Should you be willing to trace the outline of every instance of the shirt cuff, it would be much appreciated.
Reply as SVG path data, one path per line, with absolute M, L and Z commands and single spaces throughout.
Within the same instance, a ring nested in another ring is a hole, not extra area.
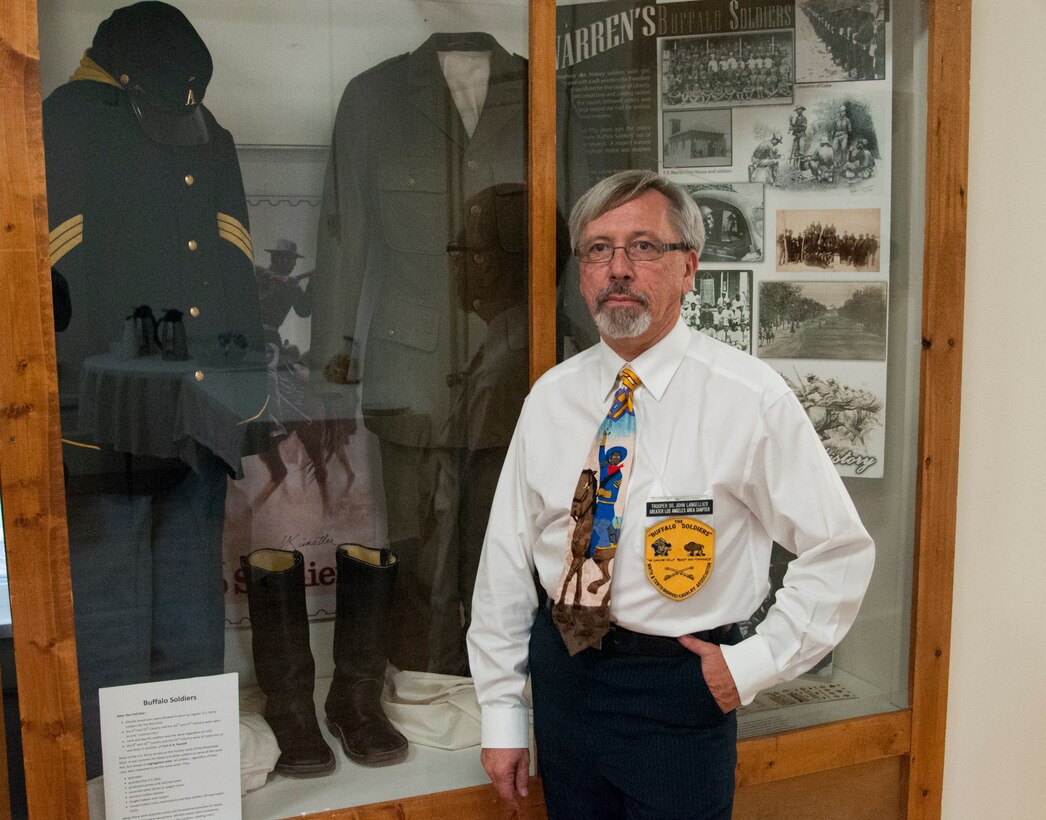
M 762 689 L 779 682 L 777 666 L 767 641 L 760 634 L 755 634 L 737 644 L 720 646 L 725 661 L 734 680 L 742 705 L 748 705 Z
M 481 710 L 482 726 L 482 748 L 529 748 L 530 740 L 529 707 L 491 707 L 483 706 Z

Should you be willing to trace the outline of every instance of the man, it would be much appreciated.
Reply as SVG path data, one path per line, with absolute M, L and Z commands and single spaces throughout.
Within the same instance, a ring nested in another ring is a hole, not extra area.
M 753 152 L 749 172 L 749 180 L 754 181 L 757 169 L 766 169 L 765 174 L 769 176 L 769 183 L 772 185 L 776 184 L 778 166 L 780 158 L 778 147 L 782 140 L 781 136 L 774 132 L 769 140 L 765 140 L 759 143 Z
M 837 116 L 834 120 L 832 126 L 833 131 L 832 146 L 836 170 L 840 170 L 848 155 L 848 150 L 852 129 L 851 121 L 847 115 L 847 110 L 845 105 L 839 107 Z
M 310 315 L 306 293 L 298 283 L 311 275 L 311 271 L 294 276 L 293 271 L 302 255 L 297 252 L 297 244 L 287 239 L 278 239 L 275 248 L 266 249 L 270 256 L 269 267 L 254 266 L 262 309 L 262 317 L 267 339 L 280 346 L 281 341 L 278 331 L 291 308 L 302 318 Z
M 528 670 L 532 678 L 536 743 L 549 818 L 675 817 L 724 819 L 731 814 L 736 756 L 736 706 L 750 702 L 760 689 L 799 675 L 830 650 L 851 626 L 871 573 L 874 547 L 800 404 L 784 382 L 766 364 L 687 328 L 680 318 L 680 300 L 692 289 L 703 237 L 699 210 L 686 193 L 655 173 L 629 170 L 602 181 L 579 200 L 570 218 L 571 240 L 581 262 L 581 290 L 599 330 L 602 342 L 552 369 L 535 384 L 524 405 L 495 495 L 475 589 L 469 655 L 483 714 L 483 764 L 502 797 L 511 803 L 528 792 L 528 709 L 524 693 Z M 578 469 L 591 459 L 596 430 L 624 400 L 630 402 L 636 426 L 634 465 L 623 493 L 623 511 L 604 612 L 610 619 L 588 649 L 566 648 L 561 621 L 563 569 L 572 547 Z M 734 624 L 756 610 L 766 592 L 771 544 L 775 540 L 796 553 L 784 588 L 757 633 L 730 647 L 739 636 Z M 681 526 L 696 535 L 679 561 L 660 557 L 668 545 L 657 534 Z M 668 596 L 663 560 L 688 591 Z

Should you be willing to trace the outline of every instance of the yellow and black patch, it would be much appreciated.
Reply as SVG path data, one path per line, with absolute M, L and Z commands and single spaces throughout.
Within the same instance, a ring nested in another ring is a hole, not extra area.
M 682 600 L 688 598 L 704 585 L 712 573 L 715 555 L 715 529 L 697 518 L 673 517 L 661 520 L 646 530 L 645 547 L 645 563 L 648 580 L 660 593 L 673 600 Z

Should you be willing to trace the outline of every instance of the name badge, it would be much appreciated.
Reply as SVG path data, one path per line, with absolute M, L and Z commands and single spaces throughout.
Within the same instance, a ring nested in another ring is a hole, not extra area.
M 713 570 L 715 554 L 715 529 L 704 522 L 693 518 L 673 517 L 658 522 L 647 528 L 645 540 L 645 561 L 648 580 L 660 593 L 673 600 L 683 600 L 691 596 L 706 583 Z

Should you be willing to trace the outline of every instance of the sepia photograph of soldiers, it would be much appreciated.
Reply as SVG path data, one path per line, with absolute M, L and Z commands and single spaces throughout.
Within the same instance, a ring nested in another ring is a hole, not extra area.
M 777 226 L 777 271 L 796 271 L 871 272 L 880 270 L 880 209 L 839 209 L 835 210 L 810 210 L 778 211 Z
M 714 167 L 732 165 L 732 145 L 731 108 L 665 112 L 663 116 L 662 162 L 665 168 Z
M 752 309 L 751 304 L 752 270 L 726 270 L 722 271 L 699 271 L 693 290 L 685 295 L 681 309 L 683 319 L 691 327 L 711 337 L 748 353 L 752 353 L 751 340 Z
M 661 42 L 661 95 L 663 109 L 714 106 L 719 105 L 772 104 L 786 103 L 792 100 L 794 77 L 794 44 L 792 30 L 745 34 L 668 38 Z
M 801 13 L 796 16 L 797 42 L 796 73 L 798 82 L 816 82 L 880 80 L 886 76 L 886 10 L 881 3 L 864 0 L 808 0 L 799 6 Z
M 839 359 L 880 361 L 885 359 L 887 319 L 886 284 L 882 282 L 762 282 L 759 291 L 759 357 L 765 358 Z

